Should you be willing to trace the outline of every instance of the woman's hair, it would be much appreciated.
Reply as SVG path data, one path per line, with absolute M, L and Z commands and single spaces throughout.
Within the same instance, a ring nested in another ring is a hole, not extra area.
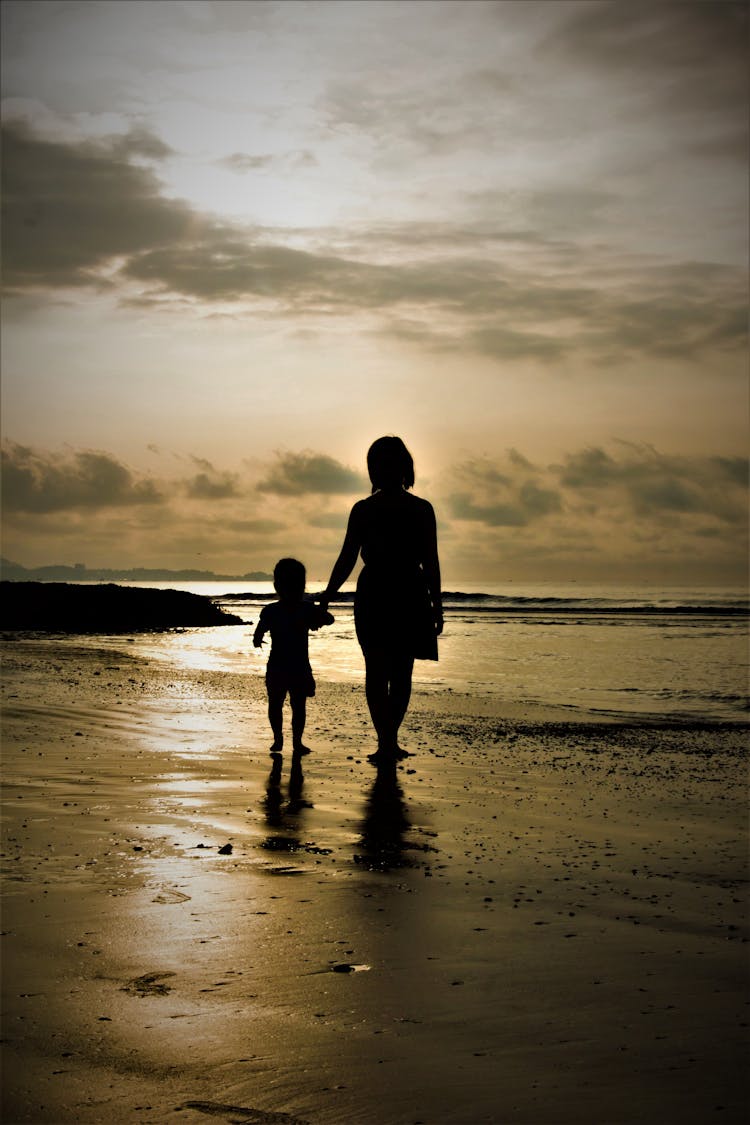
M 296 559 L 290 558 L 281 558 L 274 567 L 273 580 L 275 590 L 281 595 L 300 596 L 304 593 L 306 581 L 306 571 L 304 565 Z
M 407 489 L 413 487 L 415 479 L 413 459 L 401 438 L 392 435 L 379 438 L 370 447 L 367 454 L 367 464 L 373 492 L 383 488 L 403 486 Z

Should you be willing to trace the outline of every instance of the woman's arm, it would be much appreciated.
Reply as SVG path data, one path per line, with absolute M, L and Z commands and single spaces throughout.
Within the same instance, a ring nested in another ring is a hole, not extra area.
M 308 608 L 310 622 L 309 629 L 316 631 L 323 627 L 334 623 L 335 617 L 320 605 L 306 602 L 305 604 Z
M 441 578 L 437 542 L 437 531 L 434 511 L 429 502 L 425 502 L 424 539 L 424 549 L 422 564 L 431 600 L 436 631 L 438 635 L 443 632 L 443 618 L 441 584 Z
M 331 598 L 337 593 L 341 586 L 348 578 L 355 565 L 361 544 L 357 506 L 355 505 L 350 514 L 345 539 L 338 557 L 332 569 L 326 590 L 316 599 L 325 609 Z

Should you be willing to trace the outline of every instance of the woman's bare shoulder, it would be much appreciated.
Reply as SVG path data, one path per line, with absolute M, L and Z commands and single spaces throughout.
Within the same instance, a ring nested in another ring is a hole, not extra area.
M 350 511 L 348 523 L 349 528 L 353 530 L 359 527 L 367 521 L 369 508 L 368 503 L 371 498 L 367 497 L 359 500 L 354 503 Z
M 434 514 L 434 510 L 432 504 L 424 498 L 410 492 L 405 494 L 414 507 L 414 511 L 419 513 L 424 516 L 428 516 Z
M 350 518 L 355 523 L 361 521 L 366 522 L 371 518 L 375 519 L 382 518 L 383 514 L 394 515 L 405 510 L 409 512 L 411 518 L 416 520 L 434 518 L 433 508 L 429 501 L 405 490 L 392 494 L 378 492 L 357 501 L 352 508 Z

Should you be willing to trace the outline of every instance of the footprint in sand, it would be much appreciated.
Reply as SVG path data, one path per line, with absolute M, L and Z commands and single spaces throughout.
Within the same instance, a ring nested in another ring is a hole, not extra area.
M 239 1125 L 310 1125 L 306 1121 L 285 1113 L 266 1111 L 250 1107 L 244 1107 L 206 1101 L 193 1101 L 185 1103 L 180 1109 L 193 1109 L 205 1114 L 224 1118 L 235 1122 Z
M 122 987 L 122 991 L 139 997 L 168 995 L 172 988 L 162 982 L 166 979 L 174 976 L 174 972 L 151 972 L 135 978 Z
M 177 903 L 189 901 L 191 896 L 183 893 L 175 889 L 167 887 L 161 887 L 158 894 L 152 900 L 153 902 L 163 904 Z

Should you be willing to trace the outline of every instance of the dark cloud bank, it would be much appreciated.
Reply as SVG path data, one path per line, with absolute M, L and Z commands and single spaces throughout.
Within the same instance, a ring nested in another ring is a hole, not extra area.
M 571 280 L 571 259 L 585 272 L 588 252 L 568 245 L 564 267 L 559 246 L 533 231 L 441 230 L 389 229 L 390 246 L 400 245 L 400 263 L 378 261 L 381 240 L 376 230 L 350 253 L 299 250 L 280 243 L 276 232 L 230 226 L 193 212 L 187 204 L 166 197 L 155 173 L 142 162 L 167 155 L 162 142 L 141 130 L 105 141 L 65 142 L 40 138 L 21 120 L 8 120 L 3 127 L 4 284 L 10 297 L 68 288 L 113 288 L 123 301 L 156 306 L 174 294 L 203 302 L 269 302 L 283 315 L 377 313 L 386 332 L 428 348 L 472 351 L 504 362 L 530 358 L 547 364 L 577 353 L 603 362 L 634 355 L 694 359 L 709 351 L 743 348 L 747 338 L 744 279 L 737 270 L 688 262 L 669 271 L 644 264 L 614 287 Z M 534 269 L 509 268 L 499 250 L 505 240 L 530 246 L 537 256 Z M 537 254 L 549 250 L 541 281 Z M 445 325 L 439 333 L 419 321 L 419 317 Z M 410 334 L 402 320 L 417 317 Z M 445 248 L 459 240 L 447 257 Z
M 3 509 L 7 515 L 19 512 L 45 514 L 74 509 L 86 510 L 161 503 L 165 496 L 152 480 L 136 476 L 116 459 L 107 453 L 88 451 L 77 451 L 64 458 L 12 443 L 2 449 L 2 491 Z
M 109 453 L 86 450 L 55 454 L 8 441 L 2 448 L 2 489 L 3 507 L 7 517 L 17 513 L 44 515 L 67 511 L 89 511 L 166 504 L 184 498 L 209 505 L 240 499 L 248 503 L 263 493 L 282 498 L 360 494 L 369 490 L 369 484 L 362 475 L 327 455 L 309 451 L 279 453 L 258 482 L 243 480 L 239 473 L 218 469 L 206 459 L 192 457 L 191 461 L 200 471 L 183 478 L 157 480 L 134 472 Z M 270 531 L 284 526 L 269 520 L 243 520 L 242 530 Z
M 474 459 L 454 466 L 444 474 L 446 513 L 452 520 L 482 523 L 490 527 L 520 527 L 559 514 L 587 511 L 591 515 L 624 505 L 635 516 L 704 514 L 729 524 L 743 525 L 747 519 L 748 459 L 743 457 L 685 457 L 663 454 L 652 447 L 621 443 L 616 453 L 594 446 L 568 454 L 560 463 L 538 467 L 515 449 L 498 459 Z M 279 453 L 258 480 L 244 479 L 240 473 L 217 469 L 211 462 L 194 457 L 199 473 L 182 479 L 154 479 L 133 472 L 109 453 L 83 450 L 57 454 L 7 442 L 2 453 L 2 490 L 4 511 L 9 518 L 18 513 L 45 516 L 67 511 L 94 512 L 98 510 L 173 504 L 178 507 L 183 498 L 211 508 L 238 500 L 249 509 L 266 495 L 278 502 L 292 502 L 309 497 L 352 497 L 369 493 L 370 485 L 364 476 L 328 455 L 311 451 Z M 267 532 L 283 529 L 283 522 L 249 518 L 231 523 L 236 530 Z M 309 517 L 311 526 L 336 529 L 342 526 L 341 514 L 318 510 Z
M 612 449 L 591 447 L 569 453 L 554 465 L 535 465 L 515 449 L 494 459 L 473 459 L 448 467 L 428 492 L 436 507 L 446 572 L 484 575 L 487 580 L 522 574 L 563 578 L 620 574 L 639 581 L 650 575 L 706 581 L 743 581 L 747 562 L 748 466 L 746 458 L 667 456 L 652 448 L 622 444 Z M 199 556 L 209 565 L 254 579 L 247 564 L 267 570 L 272 560 L 290 552 L 304 558 L 308 566 L 323 574 L 335 557 L 352 500 L 370 491 L 362 476 L 329 456 L 311 451 L 281 453 L 258 474 L 224 471 L 199 458 L 192 459 L 200 471 L 178 479 L 144 477 L 107 452 L 75 451 L 60 455 L 9 443 L 4 451 L 3 494 L 6 552 L 17 561 L 32 558 L 56 562 L 95 555 L 108 566 L 131 567 L 148 559 L 152 570 L 78 573 L 68 568 L 40 572 L 33 577 L 163 580 L 213 577 L 212 571 L 152 569 L 190 565 Z
M 279 455 L 267 474 L 257 485 L 258 491 L 276 494 L 280 496 L 300 496 L 308 493 L 325 494 L 348 494 L 369 491 L 369 485 L 362 475 L 346 467 L 327 455 L 310 452 L 304 452 L 299 454 L 287 453 Z

